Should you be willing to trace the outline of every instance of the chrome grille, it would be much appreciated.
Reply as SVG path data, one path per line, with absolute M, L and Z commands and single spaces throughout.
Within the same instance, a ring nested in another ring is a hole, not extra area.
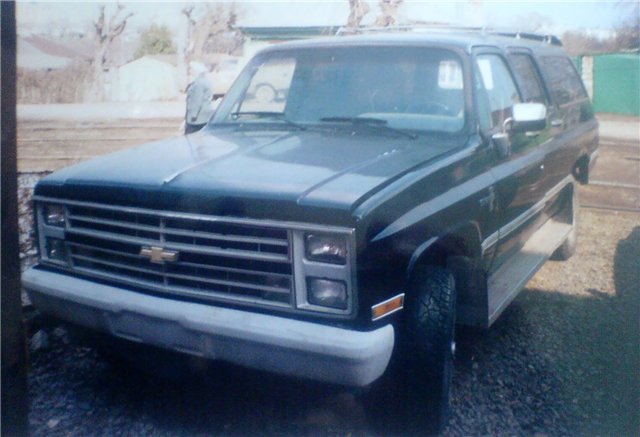
M 217 217 L 154 211 L 92 204 L 65 203 L 67 218 L 65 236 L 72 270 L 103 279 L 167 294 L 205 299 L 244 302 L 289 307 L 293 307 L 293 275 L 290 232 L 286 229 L 273 226 L 262 225 L 259 221 L 239 220 Z M 152 262 L 149 258 L 140 254 L 142 248 L 149 247 L 179 252 L 175 262 Z

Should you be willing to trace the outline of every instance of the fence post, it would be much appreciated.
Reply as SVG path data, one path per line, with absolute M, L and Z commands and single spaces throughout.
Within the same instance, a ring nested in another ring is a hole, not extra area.
M 1 54 L 2 91 L 1 96 L 2 115 L 1 120 L 1 169 L 2 173 L 1 228 L 2 235 L 1 242 L 1 283 L 0 287 L 1 305 L 1 404 L 2 436 L 26 436 L 28 431 L 27 420 L 27 382 L 26 349 L 22 317 L 17 211 L 16 124 L 16 47 L 15 2 L 0 2 L 1 25 L 0 38 L 2 47 Z

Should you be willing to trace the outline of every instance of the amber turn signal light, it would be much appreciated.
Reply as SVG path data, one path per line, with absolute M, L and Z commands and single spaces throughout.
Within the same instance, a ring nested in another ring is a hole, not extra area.
M 402 309 L 404 302 L 404 292 L 392 298 L 373 306 L 372 309 L 372 321 L 375 321 Z

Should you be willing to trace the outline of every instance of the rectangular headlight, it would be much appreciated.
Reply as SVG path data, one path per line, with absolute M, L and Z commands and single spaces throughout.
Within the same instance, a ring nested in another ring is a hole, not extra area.
M 340 309 L 347 309 L 347 292 L 345 282 L 316 278 L 307 278 L 307 299 L 310 304 L 326 307 Z
M 54 261 L 67 262 L 67 253 L 66 246 L 64 240 L 53 238 L 47 237 L 45 244 L 46 251 L 46 255 L 48 259 Z
M 345 264 L 347 256 L 347 245 L 345 236 L 326 234 L 309 233 L 305 235 L 305 252 L 307 260 L 336 264 Z
M 298 310 L 344 317 L 354 317 L 357 308 L 356 259 L 357 254 L 354 228 L 323 227 L 319 226 L 315 228 L 295 229 L 292 233 L 292 247 L 294 274 L 295 305 Z
M 65 217 L 65 210 L 62 205 L 52 204 L 47 204 L 49 205 L 44 205 L 43 210 L 44 219 L 46 224 L 51 226 L 55 226 L 64 227 L 66 218 Z

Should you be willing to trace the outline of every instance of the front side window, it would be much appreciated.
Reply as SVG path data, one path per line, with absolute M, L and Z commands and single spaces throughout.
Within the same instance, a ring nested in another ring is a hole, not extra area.
M 442 49 L 418 47 L 319 47 L 306 49 L 274 51 L 259 55 L 244 71 L 216 113 L 212 124 L 245 123 L 264 123 L 278 117 L 297 124 L 318 125 L 339 119 L 374 119 L 394 128 L 419 131 L 458 132 L 464 125 L 464 93 L 462 64 L 455 53 Z
M 483 127 L 489 127 L 502 126 L 504 122 L 507 118 L 511 117 L 513 105 L 520 102 L 520 98 L 517 89 L 506 64 L 500 56 L 491 54 L 478 56 L 476 65 L 477 69 L 477 79 L 479 119 L 483 125 L 482 120 L 486 120 Z

